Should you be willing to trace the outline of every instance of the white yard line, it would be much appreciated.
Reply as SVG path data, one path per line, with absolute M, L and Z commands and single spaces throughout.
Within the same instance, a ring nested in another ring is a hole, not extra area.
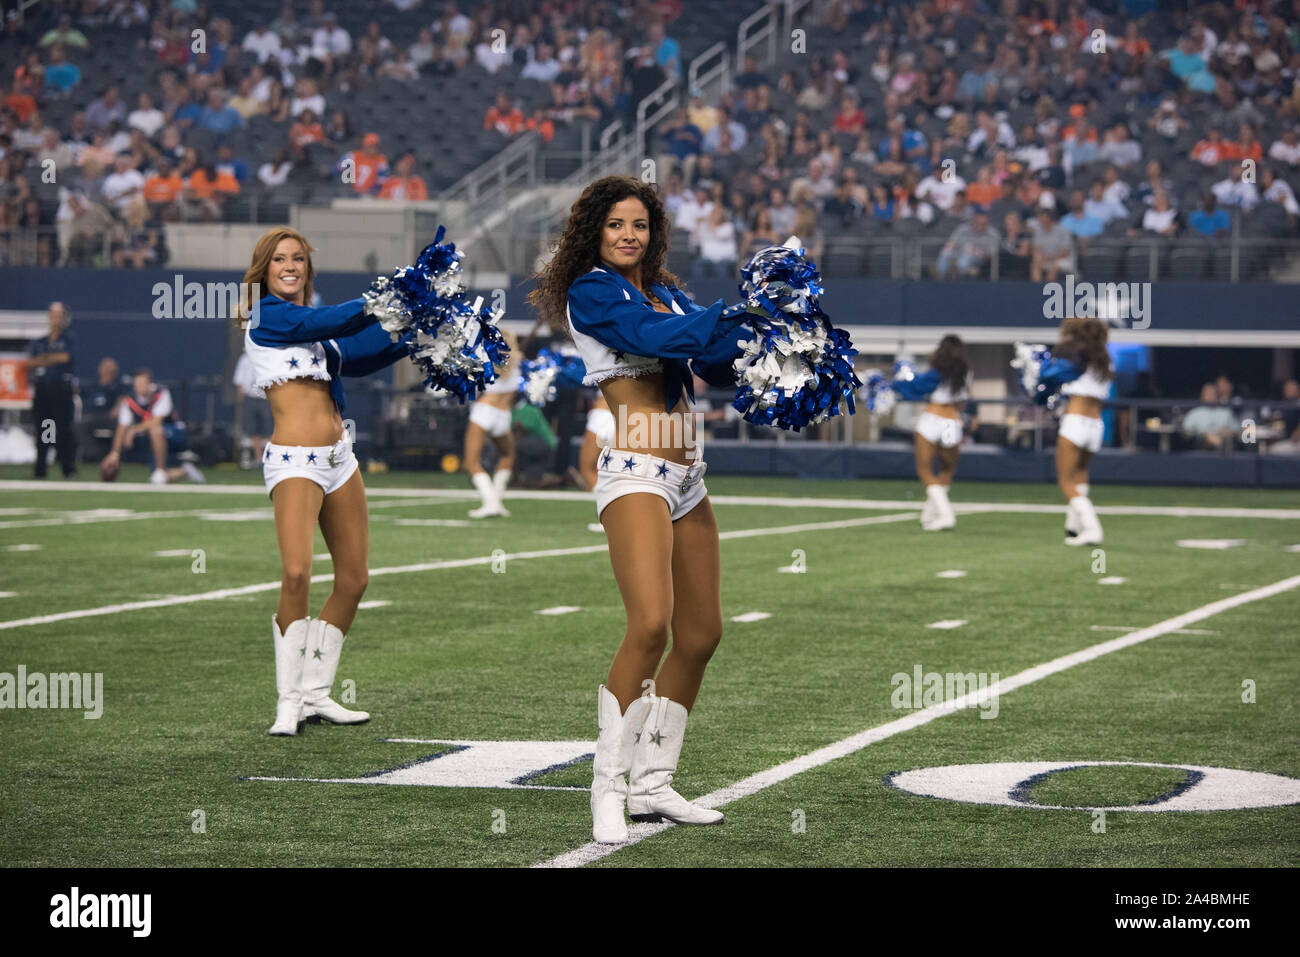
M 0 490 L 60 492 L 70 490 L 113 493 L 190 494 L 240 494 L 266 496 L 263 485 L 174 485 L 154 486 L 146 483 L 59 482 L 51 484 L 27 480 L 0 481 Z M 886 500 L 851 498 L 801 498 L 784 496 L 709 495 L 714 505 L 742 505 L 772 507 L 860 509 L 875 510 L 919 509 L 923 503 L 918 500 Z M 1111 506 L 1097 504 L 1097 514 L 1185 517 L 1250 518 L 1300 521 L 1300 509 L 1179 506 Z M 409 498 L 435 500 L 478 501 L 472 489 L 367 488 L 367 498 Z M 1065 504 L 1040 505 L 1017 503 L 953 502 L 954 510 L 961 515 L 988 512 L 1039 514 L 1061 514 L 1067 509 Z M 508 500 L 528 500 L 594 502 L 591 493 L 572 490 L 511 490 L 505 494 Z
M 280 589 L 279 580 L 200 593 L 109 605 L 0 622 L 0 630 L 53 623 L 69 620 L 245 596 Z M 497 562 L 591 554 L 608 551 L 608 544 L 603 542 L 593 545 L 496 555 L 477 556 L 463 559 L 436 561 L 371 569 L 370 577 L 487 565 Z M 900 521 L 915 521 L 918 512 L 907 513 L 758 529 L 746 529 L 720 532 L 720 540 L 848 528 Z M 312 584 L 333 581 L 334 574 L 312 575 Z
M 1267 598 L 1300 586 L 1300 574 L 1253 590 L 1208 604 L 1156 624 L 1057 658 L 1001 680 L 984 690 L 963 695 L 954 700 L 915 711 L 903 717 L 863 731 L 773 767 L 697 799 L 694 803 L 706 808 L 722 807 L 808 771 L 956 711 L 1007 693 L 1106 655 L 1182 629 L 1187 626 L 1243 604 Z M 535 865 L 539 867 L 576 867 L 590 863 L 638 843 L 675 825 L 661 824 L 632 824 L 628 842 L 616 845 L 589 843 L 579 848 Z

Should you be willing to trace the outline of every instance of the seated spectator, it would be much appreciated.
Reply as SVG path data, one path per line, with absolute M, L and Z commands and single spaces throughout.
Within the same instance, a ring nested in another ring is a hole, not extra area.
M 1084 214 L 1100 222 L 1103 228 L 1112 220 L 1127 218 L 1128 212 L 1122 203 L 1118 203 L 1106 196 L 1103 180 L 1093 180 L 1090 186 L 1088 195 L 1084 203 Z
M 1189 128 L 1189 124 L 1180 112 L 1177 100 L 1173 95 L 1167 95 L 1148 119 L 1147 124 L 1151 130 L 1168 140 L 1174 140 L 1185 130 Z
M 1028 278 L 1032 254 L 1032 242 L 1033 234 L 1020 215 L 1014 211 L 1008 211 L 1004 218 L 1004 233 L 1001 245 L 999 274 L 1006 278 Z
M 53 162 L 55 171 L 72 169 L 75 165 L 77 154 L 70 144 L 61 141 L 58 131 L 52 127 L 48 127 L 44 130 L 42 143 L 36 154 L 37 163 L 43 165 L 47 160 Z M 14 153 L 15 158 L 19 155 Z
M 289 114 L 297 118 L 306 110 L 310 109 L 318 118 L 324 116 L 326 111 L 326 101 L 313 79 L 305 78 L 298 82 L 295 88 L 294 95 L 289 104 Z M 269 109 L 274 119 L 276 114 L 276 105 L 272 100 L 269 104 Z
M 1164 191 L 1158 191 L 1154 194 L 1152 206 L 1144 211 L 1141 221 L 1141 231 L 1171 238 L 1178 234 L 1180 225 L 1178 212 L 1172 205 L 1168 196 Z M 1137 235 L 1137 231 L 1129 230 L 1129 235 Z
M 1081 248 L 1086 248 L 1086 241 L 1100 235 L 1104 229 L 1105 223 L 1087 212 L 1085 205 L 1085 198 L 1082 190 L 1076 189 L 1070 193 L 1069 210 L 1060 221 L 1060 226 L 1080 241 Z
M 843 230 L 848 230 L 861 216 L 864 210 L 853 194 L 851 184 L 842 180 L 835 193 L 824 203 L 822 211 L 824 222 L 832 223 Z
M 1116 123 L 1106 134 L 1105 141 L 1098 150 L 1098 159 L 1124 169 L 1141 161 L 1142 152 L 1140 144 L 1130 137 L 1126 123 Z
M 1240 427 L 1236 416 L 1231 409 L 1222 404 L 1214 383 L 1204 383 L 1201 392 L 1201 405 L 1194 408 L 1183 417 L 1180 428 L 1183 434 L 1191 438 L 1198 448 L 1217 450 L 1231 447 L 1235 435 Z
M 822 259 L 824 244 L 822 232 L 818 225 L 818 212 L 815 206 L 808 202 L 802 201 L 798 204 L 798 208 L 794 232 L 807 252 L 808 257 L 816 263 Z
M 852 96 L 847 95 L 841 98 L 840 108 L 833 121 L 833 130 L 837 133 L 852 134 L 856 135 L 861 133 L 865 130 L 867 119 L 865 113 Z
M 1067 127 L 1063 134 L 1063 153 L 1067 170 L 1077 172 L 1080 168 L 1098 160 L 1100 154 L 1095 130 L 1086 119 L 1079 119 L 1073 127 Z
M 836 188 L 836 184 L 834 180 L 827 172 L 823 163 L 815 158 L 809 162 L 807 175 L 798 178 L 791 183 L 791 193 L 797 197 L 804 190 L 811 194 L 813 203 L 821 204 L 833 194 Z
M 120 215 L 125 214 L 127 207 L 142 199 L 146 178 L 132 165 L 132 159 L 129 153 L 121 153 L 116 158 L 114 171 L 106 177 L 101 186 L 101 195 L 104 201 Z
M 1212 190 L 1222 205 L 1239 207 L 1245 211 L 1251 211 L 1259 202 L 1259 190 L 1248 174 L 1248 169 L 1244 167 L 1236 167 L 1226 178 L 1213 184 Z
M 760 208 L 755 216 L 754 227 L 744 233 L 739 250 L 742 256 L 747 258 L 760 249 L 770 246 L 782 244 L 789 234 L 781 234 L 772 227 L 770 211 L 766 208 Z
M 234 154 L 233 147 L 227 143 L 222 143 L 217 147 L 215 164 L 218 172 L 228 172 L 239 184 L 242 189 L 249 181 L 249 170 L 247 164 Z
M 81 70 L 74 64 L 67 61 L 65 50 L 62 44 L 56 44 L 51 47 L 50 54 L 51 62 L 44 68 L 44 85 L 46 93 L 59 96 L 65 95 L 81 81 Z
M 104 253 L 108 233 L 114 222 L 112 215 L 102 206 L 91 201 L 80 191 L 66 190 L 56 216 L 62 254 L 61 265 L 92 266 L 96 257 Z
M 1274 161 L 1287 164 L 1294 169 L 1300 165 L 1300 136 L 1298 136 L 1296 126 L 1294 124 L 1285 128 L 1280 138 L 1271 145 L 1268 154 L 1269 158 Z
M 683 230 L 694 235 L 698 223 L 708 215 L 712 208 L 712 203 L 708 195 L 708 190 L 703 188 L 688 188 L 683 193 L 678 206 L 677 216 L 672 223 L 674 228 Z
M 325 137 L 330 143 L 343 144 L 353 140 L 355 133 L 346 112 L 342 110 L 335 110 L 329 122 L 325 125 L 324 132 Z
M 1067 175 L 1064 165 L 1064 152 L 1061 146 L 1053 144 L 1047 148 L 1047 162 L 1036 169 L 1031 168 L 1034 178 L 1045 190 L 1059 190 L 1064 189 L 1067 183 Z M 991 174 L 996 171 L 991 168 Z M 1006 156 L 1003 151 L 1000 155 Z
M 1162 165 L 1159 161 L 1153 159 L 1148 162 L 1146 166 L 1147 179 L 1139 184 L 1135 191 L 1136 198 L 1146 205 L 1150 205 L 1153 201 L 1155 190 L 1164 190 L 1171 198 L 1175 196 L 1171 180 L 1164 176 Z
M 110 255 L 114 268 L 141 268 L 164 265 L 167 257 L 162 226 L 147 223 L 147 204 L 142 200 L 137 200 L 129 206 L 124 215 L 124 222 L 115 228 L 110 243 Z
M 1066 273 L 1074 273 L 1076 269 L 1073 237 L 1057 222 L 1053 210 L 1039 206 L 1035 219 L 1030 227 L 1033 234 L 1031 242 L 1031 260 L 1030 279 L 1035 282 L 1053 281 Z
M 886 183 L 878 182 L 872 188 L 871 213 L 877 219 L 885 223 L 893 223 L 896 213 L 896 202 Z
M 226 104 L 224 94 L 219 90 L 213 89 L 208 92 L 206 104 L 201 111 L 197 121 L 197 126 L 220 136 L 224 135 L 243 126 L 243 118 L 240 113 Z
M 690 122 L 685 108 L 679 108 L 658 128 L 662 152 L 658 160 L 660 175 L 670 175 L 674 169 L 680 167 L 683 177 L 689 180 L 693 174 L 694 168 L 702 149 L 703 135 L 699 128 Z
M 254 93 L 254 79 L 250 76 L 246 76 L 239 82 L 238 92 L 228 100 L 229 107 L 234 110 L 246 121 L 252 117 L 263 114 L 267 111 L 267 105 L 265 101 L 258 98 Z
M 553 121 L 547 114 L 545 108 L 539 107 L 533 110 L 532 114 L 525 123 L 525 129 L 537 132 L 545 145 L 552 141 L 555 134 L 555 125 Z
M 87 123 L 92 130 L 99 130 L 106 129 L 113 121 L 124 122 L 127 116 L 125 105 L 121 101 L 118 88 L 114 86 L 109 86 L 102 95 L 91 102 L 85 111 Z
M 795 206 L 789 202 L 783 189 L 778 187 L 772 189 L 770 193 L 768 210 L 773 231 L 784 239 L 794 232 L 798 212 Z
M 11 92 L 6 96 L 3 107 L 14 115 L 20 125 L 26 123 L 31 115 L 37 111 L 37 104 L 35 98 L 31 95 L 28 85 L 23 81 L 15 79 L 12 85 Z
M 694 270 L 694 278 L 718 277 L 727 279 L 735 272 L 739 255 L 738 240 L 734 224 L 721 205 L 715 203 L 707 215 L 696 223 L 692 242 L 698 252 Z
M 145 180 L 143 190 L 143 197 L 149 208 L 149 218 L 172 221 L 180 217 L 179 209 L 177 205 L 184 187 L 183 181 L 170 159 L 163 155 L 158 160 L 155 168 Z
M 1240 128 L 1238 141 L 1229 158 L 1234 161 L 1240 161 L 1248 158 L 1258 164 L 1263 160 L 1263 152 L 1262 145 L 1257 138 L 1254 127 L 1248 123 L 1243 123 Z
M 308 146 L 324 142 L 325 133 L 313 110 L 307 109 L 295 121 L 289 129 L 289 143 L 295 157 L 301 162 L 307 160 L 305 151 Z
M 419 78 L 418 66 L 411 58 L 409 52 L 406 48 L 399 48 L 392 58 L 381 65 L 377 75 L 382 78 L 395 79 L 405 81 L 412 81 Z
M 254 55 L 259 63 L 264 64 L 271 57 L 280 57 L 283 53 L 281 36 L 263 24 L 258 24 L 244 39 L 242 45 L 243 50 Z
M 85 35 L 71 25 L 71 17 L 67 14 L 61 14 L 56 26 L 45 33 L 39 41 L 39 46 L 48 47 L 59 45 L 66 47 L 73 47 L 83 50 L 88 50 L 90 45 Z
M 1218 206 L 1216 196 L 1211 192 L 1204 195 L 1201 206 L 1188 216 L 1188 227 L 1197 234 L 1209 238 L 1229 235 L 1231 228 L 1231 220 L 1229 214 Z
M 1263 197 L 1265 201 L 1276 203 L 1284 208 L 1288 216 L 1289 222 L 1293 228 L 1296 224 L 1297 218 L 1300 214 L 1300 205 L 1291 186 L 1284 180 L 1278 177 L 1273 167 L 1264 167 L 1261 172 L 1261 185 L 1263 189 Z
M 408 151 L 399 158 L 395 168 L 395 173 L 384 181 L 379 194 L 379 199 L 423 201 L 428 199 L 427 187 L 423 179 L 415 174 L 416 162 L 414 153 Z
M 997 230 L 990 226 L 988 211 L 981 207 L 976 209 L 970 221 L 959 224 L 940 251 L 936 268 L 939 279 L 949 279 L 954 268 L 961 277 L 972 277 L 980 275 L 1000 248 L 1001 238 Z
M 164 114 L 155 107 L 153 99 L 148 92 L 141 92 L 138 97 L 137 108 L 126 117 L 127 126 L 142 131 L 146 137 L 152 138 L 163 126 L 165 122 Z
M 118 412 L 117 406 L 120 399 L 130 387 L 129 380 L 122 376 L 118 362 L 113 357 L 103 357 L 98 364 L 96 382 L 88 386 L 82 383 L 82 414 L 78 429 L 80 454 L 84 460 L 97 462 L 111 449 L 111 438 L 116 428 Z
M 494 104 L 486 111 L 482 126 L 484 130 L 495 129 L 506 137 L 512 137 L 521 132 L 525 127 L 525 118 L 522 111 L 517 104 L 513 103 L 509 96 L 506 92 L 502 91 L 497 94 Z
M 105 463 L 118 464 L 124 454 L 128 454 L 143 439 L 152 457 L 151 483 L 163 484 L 183 478 L 202 483 L 205 479 L 195 466 L 189 463 L 173 468 L 166 468 L 168 446 L 175 436 L 175 424 L 168 421 L 173 417 L 174 407 L 169 391 L 153 382 L 150 370 L 142 368 L 133 373 L 132 388 L 120 400 L 118 406 L 118 423 L 110 452 L 105 458 Z
M 1238 144 L 1223 139 L 1221 133 L 1218 129 L 1212 128 L 1208 131 L 1206 138 L 1198 142 L 1194 147 L 1190 155 L 1191 159 L 1211 168 L 1224 160 L 1230 160 L 1239 148 Z
M 891 155 L 891 142 L 897 141 L 904 162 L 911 163 L 925 156 L 927 149 L 927 138 L 918 130 L 907 128 L 902 114 L 894 114 L 887 123 L 887 135 L 878 149 L 879 159 L 888 159 Z
M 967 189 L 967 183 L 963 178 L 948 169 L 940 168 L 919 181 L 915 193 L 917 198 L 931 203 L 941 211 L 946 213 L 951 210 L 956 196 Z
M 869 133 L 864 131 L 857 138 L 854 148 L 849 157 L 850 162 L 869 169 L 874 166 L 877 160 L 876 150 L 872 147 Z
M 1278 411 L 1282 436 L 1281 440 L 1270 445 L 1268 449 L 1270 454 L 1300 455 L 1300 403 L 1300 382 L 1293 378 L 1284 381 L 1281 396 L 1284 401 L 1291 404 L 1289 407 Z
M 258 170 L 258 180 L 267 190 L 272 190 L 286 183 L 293 168 L 284 149 L 276 151 L 268 162 L 262 164 Z
M 199 166 L 190 176 L 183 191 L 181 207 L 183 218 L 189 219 L 200 218 L 210 221 L 222 218 L 224 207 L 229 197 L 239 192 L 239 184 L 230 173 L 219 173 L 213 163 L 209 162 Z
M 535 57 L 526 64 L 521 73 L 521 79 L 531 79 L 548 84 L 554 82 L 563 69 L 562 64 L 556 59 L 553 45 L 545 43 L 539 43 Z M 418 44 L 412 47 L 412 58 L 421 66 L 420 59 L 423 55 L 417 48 Z
M 344 182 L 352 184 L 354 192 L 360 195 L 376 195 L 381 188 L 382 180 L 389 175 L 389 167 L 386 156 L 379 150 L 381 139 L 378 133 L 371 132 L 364 135 L 361 149 L 350 151 L 342 157 L 338 165 L 338 170 L 342 173 Z

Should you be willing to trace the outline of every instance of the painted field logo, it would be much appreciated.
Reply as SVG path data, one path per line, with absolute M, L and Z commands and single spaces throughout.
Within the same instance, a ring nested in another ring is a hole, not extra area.
M 966 803 L 1009 806 L 1043 810 L 1069 810 L 1155 812 L 1178 811 L 1224 811 L 1300 804 L 1300 780 L 1270 773 L 1211 767 L 1140 762 L 1071 761 L 1067 762 L 1015 762 L 948 766 L 889 773 L 883 780 L 886 785 L 911 794 Z M 1093 767 L 1137 767 L 1180 770 L 1186 772 L 1183 781 L 1166 792 L 1140 804 L 1121 806 L 1072 806 L 1039 804 L 1032 799 L 1031 790 L 1057 773 Z
M 243 779 L 255 781 L 396 785 L 435 787 L 563 790 L 588 790 L 584 788 L 561 787 L 532 783 L 543 776 L 592 758 L 594 741 L 484 741 L 392 738 L 383 739 L 386 743 L 440 745 L 444 747 L 438 753 L 415 759 L 393 767 L 348 778 L 294 778 L 250 776 Z
M 1000 673 L 949 673 L 923 672 L 921 664 L 916 664 L 911 674 L 900 672 L 891 676 L 891 707 L 897 709 L 943 707 L 954 710 L 974 704 L 980 708 L 982 720 L 996 718 L 1000 710 L 996 688 Z
M 1131 329 L 1142 330 L 1150 326 L 1151 282 L 1108 283 L 1076 282 L 1073 274 L 1067 274 L 1064 283 L 1050 282 L 1043 286 L 1043 318 L 1057 321 L 1067 318 L 1095 318 L 1105 320 L 1113 324 L 1121 324 L 1127 320 Z
M 17 675 L 0 671 L 0 709 L 78 709 L 84 711 L 84 717 L 89 720 L 99 719 L 103 712 L 103 673 L 28 673 L 25 665 L 18 665 Z

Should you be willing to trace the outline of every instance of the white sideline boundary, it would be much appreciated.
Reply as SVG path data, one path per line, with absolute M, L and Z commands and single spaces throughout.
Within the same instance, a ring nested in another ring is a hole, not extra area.
M 62 612 L 0 622 L 0 630 L 47 624 L 70 620 L 246 596 L 279 589 L 281 583 L 277 580 L 186 595 L 179 595 Z M 436 561 L 372 569 L 368 572 L 371 577 L 487 565 L 497 562 L 591 554 L 608 551 L 608 544 L 604 542 L 593 545 Z M 918 511 L 824 522 L 719 532 L 719 539 L 724 540 L 848 528 L 917 520 Z M 312 584 L 333 581 L 334 573 L 325 573 L 311 577 Z
M 930 706 L 890 722 L 866 730 L 758 773 L 697 799 L 694 803 L 707 808 L 723 807 L 800 774 L 856 752 L 874 744 L 995 696 L 1004 694 L 1103 656 L 1179 630 L 1234 607 L 1273 596 L 1300 586 L 1300 574 L 1198 608 L 1131 633 L 1079 650 L 1025 670 L 978 692 L 965 694 L 952 701 Z M 591 843 L 532 866 L 542 868 L 563 868 L 583 866 L 638 843 L 674 826 L 670 823 L 630 825 L 628 842 L 614 845 Z

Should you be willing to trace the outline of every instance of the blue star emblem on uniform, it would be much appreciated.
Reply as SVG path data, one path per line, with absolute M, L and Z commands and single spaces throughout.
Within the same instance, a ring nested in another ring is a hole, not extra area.
M 312 367 L 318 365 L 320 361 L 320 357 L 313 356 L 311 360 Z
M 607 467 L 610 461 L 612 456 L 607 452 L 601 460 L 601 467 Z
M 269 460 L 270 454 L 271 454 L 269 448 L 264 451 L 264 460 Z
M 298 365 L 298 359 L 295 357 L 291 357 L 287 360 L 291 368 L 296 368 Z
M 614 356 L 616 361 L 621 362 L 625 361 L 625 353 L 620 350 L 614 350 Z
M 308 463 L 315 463 L 317 458 L 316 454 L 313 452 L 308 454 L 307 459 Z
M 634 458 L 629 457 L 624 460 L 623 470 L 630 470 L 634 467 L 636 463 Z
M 282 453 L 282 462 L 290 462 L 290 453 Z
M 668 470 L 667 463 L 661 463 L 658 467 L 658 476 L 663 477 L 667 475 Z

